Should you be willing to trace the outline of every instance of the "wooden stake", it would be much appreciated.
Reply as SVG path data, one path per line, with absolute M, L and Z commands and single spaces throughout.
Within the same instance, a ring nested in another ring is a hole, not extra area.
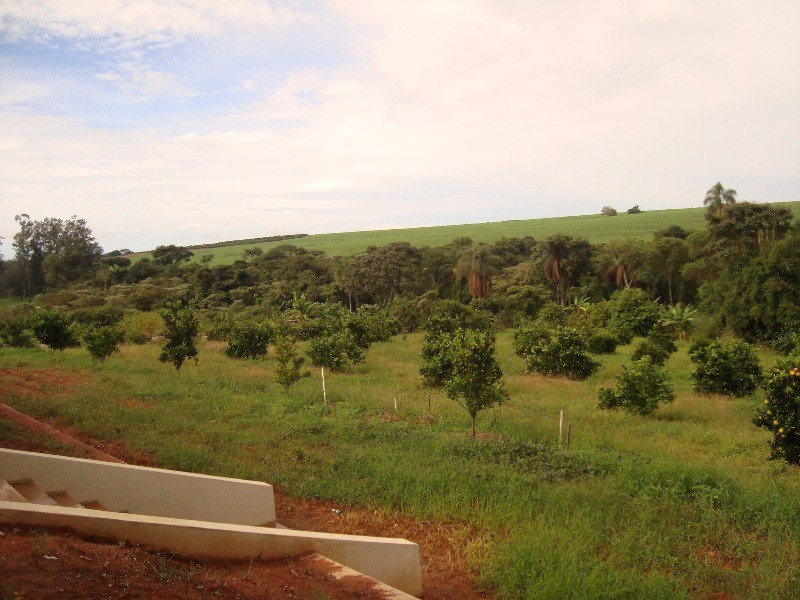
M 324 367 L 321 367 L 322 384 L 323 392 L 324 405 L 327 405 L 326 387 L 325 382 Z
M 560 410 L 559 429 L 559 446 L 561 446 L 562 442 L 563 433 L 564 417 L 564 409 Z
M 396 413 L 398 409 L 398 405 L 396 397 L 394 399 L 393 397 L 394 403 L 394 409 Z

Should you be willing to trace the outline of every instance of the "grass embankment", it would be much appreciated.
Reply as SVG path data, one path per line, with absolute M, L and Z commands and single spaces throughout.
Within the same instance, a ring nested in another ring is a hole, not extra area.
M 323 408 L 318 374 L 302 380 L 287 394 L 273 382 L 274 360 L 239 362 L 224 357 L 218 344 L 205 344 L 199 365 L 187 364 L 179 374 L 157 361 L 158 346 L 127 346 L 101 366 L 94 365 L 83 350 L 53 351 L 0 349 L 1 400 L 18 409 L 42 417 L 53 417 L 97 437 L 123 440 L 135 449 L 153 452 L 164 467 L 275 482 L 294 494 L 474 525 L 480 534 L 464 540 L 464 548 L 476 577 L 508 597 L 565 598 L 792 598 L 800 591 L 800 470 L 767 461 L 767 434 L 750 423 L 759 398 L 733 400 L 692 394 L 686 345 L 667 363 L 679 398 L 647 418 L 596 409 L 596 386 L 610 383 L 629 358 L 630 346 L 603 360 L 601 373 L 583 383 L 525 375 L 522 364 L 512 353 L 510 331 L 499 336 L 499 352 L 511 397 L 493 425 L 491 412 L 480 414 L 479 430 L 505 439 L 468 439 L 468 415 L 439 393 L 421 389 L 418 373 L 420 339 L 416 334 L 374 347 L 352 373 L 330 375 L 327 381 L 331 406 Z M 558 412 L 563 408 L 572 427 L 572 446 L 561 451 L 557 448 Z M 58 378 L 37 376 L 38 370 L 62 374 L 67 385 L 58 385 Z M 429 394 L 436 419 L 427 419 Z M 775 357 L 762 355 L 766 365 Z
M 599 215 L 569 216 L 562 217 L 429 227 L 310 235 L 306 237 L 279 242 L 223 245 L 212 249 L 195 251 L 195 261 L 205 254 L 213 254 L 212 265 L 229 264 L 241 258 L 245 249 L 257 246 L 266 251 L 279 245 L 287 243 L 312 250 L 320 250 L 331 256 L 348 256 L 358 254 L 370 246 L 381 246 L 393 242 L 405 241 L 417 246 L 436 246 L 448 244 L 455 238 L 466 236 L 477 242 L 493 242 L 505 237 L 531 236 L 539 240 L 554 234 L 562 233 L 586 238 L 593 243 L 600 243 L 623 237 L 650 239 L 655 231 L 674 225 L 680 226 L 687 230 L 704 229 L 704 208 L 683 209 L 654 210 L 632 215 L 622 213 L 613 218 Z M 800 218 L 800 202 L 776 203 L 788 207 L 794 214 L 796 218 Z M 149 256 L 149 253 L 137 253 L 131 257 L 135 259 Z

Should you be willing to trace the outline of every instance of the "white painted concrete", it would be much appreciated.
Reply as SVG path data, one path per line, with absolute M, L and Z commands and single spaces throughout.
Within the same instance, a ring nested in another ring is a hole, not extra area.
M 0 501 L 0 523 L 71 528 L 81 534 L 116 540 L 126 539 L 135 543 L 197 559 L 271 559 L 316 552 L 366 575 L 414 596 L 422 594 L 422 586 L 419 548 L 417 544 L 400 539 L 331 534 L 205 522 L 130 514 L 109 513 L 84 509 L 26 504 Z
M 65 490 L 80 503 L 96 499 L 110 511 L 243 525 L 265 525 L 275 521 L 275 506 L 272 486 L 265 483 L 91 460 L 4 449 L 0 449 L 0 478 L 9 481 L 29 478 L 46 491 Z

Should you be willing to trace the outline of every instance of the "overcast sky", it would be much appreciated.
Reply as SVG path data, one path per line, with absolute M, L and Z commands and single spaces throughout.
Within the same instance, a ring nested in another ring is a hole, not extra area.
M 737 189 L 741 200 L 770 201 L 800 200 L 800 5 L 796 0 L 551 1 L 547 0 L 347 0 L 280 2 L 253 0 L 0 0 L 0 235 L 6 237 L 0 250 L 10 258 L 15 215 L 85 218 L 104 248 L 150 249 L 159 244 L 187 244 L 299 232 L 314 233 L 598 213 L 601 207 L 656 209 L 700 206 L 706 190 L 717 181 Z

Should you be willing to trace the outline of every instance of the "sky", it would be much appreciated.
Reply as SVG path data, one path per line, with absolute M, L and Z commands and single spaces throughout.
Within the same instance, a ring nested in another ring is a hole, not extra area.
M 740 201 L 800 201 L 800 4 L 795 0 L 618 0 L 602 3 L 591 0 L 319 0 L 275 2 L 257 0 L 0 0 L 0 220 L 1 252 L 11 258 L 16 215 L 85 219 L 104 249 L 147 250 L 161 244 L 184 245 L 281 234 L 334 232 L 600 213 L 601 207 L 658 209 L 700 206 L 706 190 L 718 181 L 737 190 Z

